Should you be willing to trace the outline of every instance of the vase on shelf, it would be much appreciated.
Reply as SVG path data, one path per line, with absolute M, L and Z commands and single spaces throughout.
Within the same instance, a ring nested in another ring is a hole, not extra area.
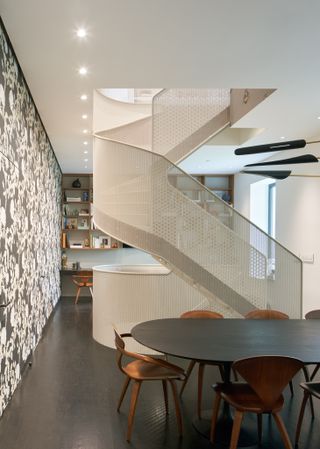
M 81 184 L 79 178 L 77 178 L 77 179 L 73 181 L 72 186 L 74 188 L 81 188 Z

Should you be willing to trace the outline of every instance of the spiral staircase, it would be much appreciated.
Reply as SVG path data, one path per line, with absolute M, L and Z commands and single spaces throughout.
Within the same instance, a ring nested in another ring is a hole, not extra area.
M 302 264 L 298 258 L 190 176 L 175 165 L 215 135 L 232 125 L 267 96 L 270 91 L 255 91 L 252 95 L 252 101 L 237 101 L 251 95 L 249 90 L 208 89 L 164 89 L 153 96 L 152 104 L 135 103 L 125 104 L 95 92 L 94 149 L 94 220 L 97 227 L 121 241 L 150 253 L 182 279 L 193 289 L 200 291 L 208 301 L 210 307 L 232 317 L 238 317 L 255 308 L 274 308 L 282 310 L 294 318 L 301 317 Z M 197 203 L 184 195 L 182 186 L 186 183 L 199 193 Z M 184 302 L 177 293 L 176 301 Z

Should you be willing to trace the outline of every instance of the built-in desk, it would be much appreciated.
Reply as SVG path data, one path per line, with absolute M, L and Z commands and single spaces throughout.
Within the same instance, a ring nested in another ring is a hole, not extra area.
M 75 297 L 77 291 L 77 287 L 72 281 L 71 275 L 72 276 L 82 272 L 89 272 L 93 273 L 92 268 L 93 267 L 87 268 L 83 267 L 78 270 L 75 270 L 71 268 L 63 269 L 60 270 L 61 288 L 61 296 L 66 297 Z M 90 293 L 88 289 L 84 287 L 80 293 L 81 298 L 82 297 L 90 297 Z
M 81 268 L 77 270 L 70 268 L 66 268 L 68 269 L 61 269 L 60 271 L 61 275 L 76 275 L 78 273 L 85 272 L 89 272 L 93 273 L 93 272 L 92 268 Z

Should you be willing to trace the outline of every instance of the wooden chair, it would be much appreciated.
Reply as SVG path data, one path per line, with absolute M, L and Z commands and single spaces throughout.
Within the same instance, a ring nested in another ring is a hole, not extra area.
M 90 289 L 90 293 L 91 293 L 91 289 L 93 286 L 93 276 L 92 271 L 79 271 L 77 274 L 72 276 L 72 279 L 75 285 L 78 287 L 75 300 L 75 304 L 79 303 L 78 302 L 80 293 L 82 288 L 86 287 Z
M 121 371 L 125 374 L 126 377 L 117 408 L 118 413 L 130 382 L 132 379 L 134 382 L 132 388 L 129 415 L 128 417 L 127 440 L 129 442 L 131 438 L 133 423 L 137 401 L 141 385 L 143 381 L 153 381 L 158 380 L 162 381 L 166 413 L 168 413 L 167 381 L 171 386 L 173 395 L 178 426 L 179 434 L 182 435 L 182 420 L 178 395 L 175 380 L 183 380 L 185 376 L 183 369 L 166 361 L 137 353 L 130 352 L 125 349 L 125 342 L 122 338 L 131 337 L 130 333 L 119 334 L 115 329 L 115 343 L 117 350 L 117 363 Z M 134 359 L 135 360 L 125 365 L 122 364 L 123 355 Z
M 307 382 L 305 383 L 301 383 L 300 385 L 304 391 L 304 394 L 302 402 L 299 416 L 296 431 L 295 441 L 295 445 L 298 445 L 301 429 L 305 409 L 308 399 L 312 397 L 313 396 L 319 399 L 320 399 L 320 382 Z
M 222 380 L 223 378 L 223 365 L 218 363 L 212 362 L 205 362 L 198 360 L 191 360 L 187 369 L 186 374 L 185 380 L 183 382 L 180 392 L 180 396 L 181 396 L 185 388 L 192 371 L 196 363 L 199 363 L 198 374 L 198 390 L 197 409 L 197 413 L 200 420 L 201 418 L 202 392 L 203 388 L 203 382 L 205 365 L 211 365 L 218 366 Z M 197 318 L 204 319 L 224 319 L 223 315 L 218 313 L 206 310 L 196 310 L 192 311 L 188 311 L 182 314 L 179 318 L 188 319 L 193 319 Z
M 313 310 L 308 312 L 305 316 L 305 319 L 320 319 L 320 311 L 318 308 L 317 310 Z M 320 368 L 320 364 L 316 364 L 316 365 L 311 375 L 310 376 L 310 381 L 314 381 L 313 380 Z
M 250 312 L 245 315 L 246 320 L 247 319 L 269 319 L 267 320 L 276 319 L 289 319 L 288 315 L 282 312 L 276 310 L 268 309 L 258 309 Z
M 278 320 L 289 319 L 288 315 L 282 312 L 276 310 L 268 309 L 258 309 L 248 313 L 245 317 L 247 319 L 266 319 L 271 320 L 273 319 Z M 312 379 L 310 378 L 309 373 L 305 365 L 302 367 L 303 371 L 306 382 L 308 382 L 313 379 L 315 373 L 313 373 Z M 312 397 L 310 397 L 310 405 L 312 417 L 314 417 L 314 408 L 313 404 Z M 294 395 L 293 384 L 291 379 L 289 384 L 291 395 Z
M 286 449 L 292 449 L 292 445 L 281 417 L 279 413 L 283 406 L 284 400 L 282 393 L 287 384 L 299 370 L 303 367 L 303 363 L 299 360 L 293 358 L 280 356 L 268 356 L 253 357 L 239 360 L 233 363 L 233 367 L 243 378 L 248 383 L 232 383 L 218 384 L 214 387 L 216 394 L 214 401 L 210 437 L 211 444 L 214 444 L 216 423 L 218 415 L 221 398 L 235 409 L 235 414 L 232 432 L 231 436 L 230 449 L 236 449 L 240 431 L 242 419 L 245 412 L 256 413 L 257 417 L 259 443 L 261 443 L 262 435 L 262 414 L 271 414 L 276 422 Z
M 258 309 L 250 312 L 245 315 L 245 319 L 260 319 L 273 320 L 271 319 L 280 320 L 284 320 L 289 319 L 288 315 L 282 312 L 276 310 L 268 309 Z M 291 395 L 293 395 L 294 394 L 293 385 L 292 381 L 290 380 L 289 384 Z

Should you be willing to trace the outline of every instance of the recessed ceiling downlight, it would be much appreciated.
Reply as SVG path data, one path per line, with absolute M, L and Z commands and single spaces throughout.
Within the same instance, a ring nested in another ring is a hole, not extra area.
M 77 36 L 77 37 L 82 38 L 86 37 L 87 36 L 87 32 L 85 28 L 78 28 L 76 32 Z
M 83 76 L 87 74 L 88 72 L 87 68 L 85 67 L 81 67 L 79 70 L 79 74 Z
M 84 134 L 87 134 L 88 132 L 87 128 L 86 130 L 85 128 L 83 131 Z
M 80 98 L 82 101 L 86 101 L 88 98 L 89 97 L 85 94 L 82 94 L 80 97 Z
M 83 114 L 82 117 L 82 119 L 87 119 L 88 117 L 88 115 L 87 114 Z
M 86 141 L 83 142 L 84 145 L 88 145 L 88 142 Z

